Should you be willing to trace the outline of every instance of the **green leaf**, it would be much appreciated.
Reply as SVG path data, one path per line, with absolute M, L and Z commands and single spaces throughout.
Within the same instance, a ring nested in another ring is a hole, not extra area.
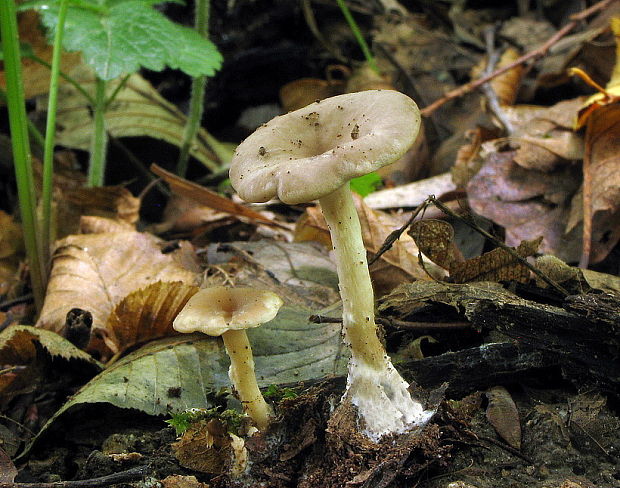
M 72 4 L 68 10 L 63 45 L 67 51 L 82 51 L 85 59 L 95 70 L 98 77 L 104 80 L 110 80 L 118 77 L 124 73 L 133 73 L 142 67 L 159 72 L 167 66 L 174 69 L 179 69 L 191 76 L 211 76 L 221 67 L 222 57 L 215 45 L 190 28 L 182 26 L 171 21 L 160 12 L 152 8 L 153 0 L 105 0 L 101 2 L 83 0 L 78 4 Z M 50 0 L 44 9 L 38 4 L 44 25 L 53 32 L 58 20 L 58 0 Z
M 365 175 L 352 179 L 350 183 L 352 190 L 361 196 L 364 197 L 373 192 L 377 190 L 378 186 L 383 182 L 381 178 L 376 172 L 372 172 Z

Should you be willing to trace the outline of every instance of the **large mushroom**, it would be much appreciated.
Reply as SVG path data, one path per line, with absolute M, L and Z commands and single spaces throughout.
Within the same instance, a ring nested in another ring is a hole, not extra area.
M 411 397 L 407 383 L 394 368 L 378 337 L 374 317 L 374 297 L 359 220 L 349 187 L 349 180 L 366 174 L 398 160 L 416 140 L 420 124 L 420 113 L 414 101 L 400 92 L 387 90 L 370 90 L 332 97 L 273 119 L 259 128 L 239 145 L 231 162 L 230 173 L 231 183 L 242 199 L 251 202 L 265 202 L 277 196 L 284 203 L 297 204 L 318 199 L 331 233 L 343 306 L 343 323 L 345 338 L 351 349 L 347 387 L 344 398 L 357 407 L 358 415 L 363 421 L 363 432 L 375 442 L 385 434 L 403 432 L 426 421 L 429 416 L 420 403 Z
M 249 288 L 233 288 L 218 286 L 200 290 L 192 296 L 173 322 L 173 328 L 181 333 L 200 332 L 213 336 L 221 336 L 230 359 L 229 377 L 246 412 L 260 430 L 264 430 L 269 425 L 271 414 L 271 409 L 262 396 L 256 380 L 251 346 L 246 333 L 246 329 L 257 327 L 273 319 L 283 303 L 279 296 L 271 292 Z

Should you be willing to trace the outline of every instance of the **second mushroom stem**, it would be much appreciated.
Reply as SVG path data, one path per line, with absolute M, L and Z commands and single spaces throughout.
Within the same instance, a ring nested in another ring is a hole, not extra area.
M 343 304 L 343 326 L 346 340 L 350 343 L 353 356 L 352 365 L 360 360 L 373 369 L 380 370 L 385 369 L 387 360 L 383 347 L 377 335 L 377 328 L 374 318 L 374 296 L 367 262 L 366 251 L 362 238 L 361 226 L 348 182 L 333 193 L 322 197 L 319 201 L 330 231 L 338 273 L 340 292 Z
M 221 335 L 227 351 L 230 357 L 231 363 L 229 374 L 232 384 L 236 387 L 238 396 L 241 401 L 246 412 L 260 430 L 266 429 L 269 424 L 271 415 L 271 409 L 264 399 L 259 389 L 256 381 L 253 356 L 250 344 L 245 330 L 230 330 Z

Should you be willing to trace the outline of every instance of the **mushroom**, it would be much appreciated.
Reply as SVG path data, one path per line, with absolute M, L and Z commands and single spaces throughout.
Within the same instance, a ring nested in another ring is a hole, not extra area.
M 408 384 L 394 368 L 378 337 L 374 316 L 374 297 L 359 220 L 349 187 L 349 180 L 376 170 L 399 159 L 415 141 L 420 125 L 420 113 L 414 101 L 400 92 L 388 90 L 370 90 L 331 97 L 273 119 L 259 128 L 239 145 L 231 162 L 230 177 L 232 185 L 243 200 L 257 203 L 267 201 L 277 196 L 284 203 L 297 204 L 318 199 L 331 234 L 343 307 L 343 326 L 345 339 L 351 350 L 346 391 L 343 398 L 356 406 L 359 418 L 363 420 L 363 432 L 375 442 L 386 434 L 403 432 L 416 425 L 423 425 L 431 415 L 409 393 Z
M 229 377 L 246 412 L 260 430 L 264 430 L 268 426 L 271 415 L 271 409 L 265 401 L 258 387 L 255 375 L 254 364 L 251 347 L 245 330 L 256 327 L 273 319 L 283 303 L 279 296 L 271 292 L 247 288 L 232 288 L 219 286 L 200 290 L 192 296 L 174 320 L 173 327 L 178 332 L 187 333 L 199 331 L 211 336 L 221 336 L 230 359 Z

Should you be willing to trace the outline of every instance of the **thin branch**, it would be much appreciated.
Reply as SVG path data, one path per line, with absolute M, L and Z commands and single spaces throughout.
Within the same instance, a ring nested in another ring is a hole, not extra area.
M 141 480 L 145 476 L 152 470 L 149 466 L 141 466 L 127 470 L 100 477 L 83 480 L 33 483 L 0 483 L 0 488 L 97 488 L 104 487 L 116 484 L 125 483 Z
M 545 55 L 552 46 L 571 31 L 583 20 L 595 13 L 604 9 L 617 0 L 602 0 L 591 7 L 571 16 L 571 21 L 558 31 L 539 47 L 523 55 L 513 62 L 481 78 L 474 80 L 451 91 L 430 105 L 421 110 L 421 114 L 427 117 L 440 107 L 449 101 L 470 92 L 500 75 L 518 66 L 531 59 L 535 60 Z

